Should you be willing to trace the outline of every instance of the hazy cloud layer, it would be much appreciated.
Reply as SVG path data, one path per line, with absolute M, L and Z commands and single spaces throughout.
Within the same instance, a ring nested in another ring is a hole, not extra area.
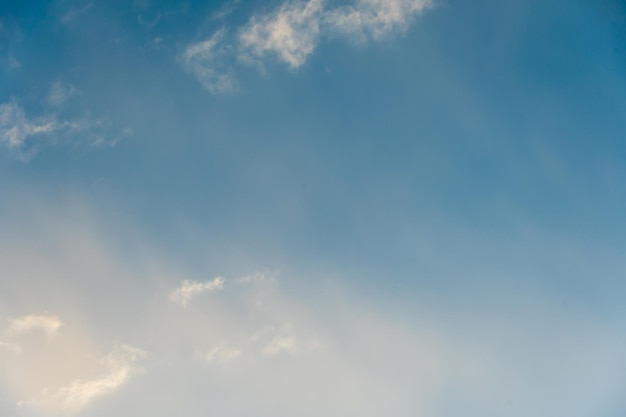
M 39 216 L 31 229 L 39 232 L 15 239 L 12 230 L 25 230 L 24 221 L 35 218 L 24 212 L 24 218 L 3 216 L 1 222 L 13 222 L 0 242 L 5 249 L 0 252 L 0 274 L 14 278 L 0 283 L 0 314 L 7 318 L 0 348 L 0 380 L 9 390 L 4 394 L 24 416 L 172 415 L 184 409 L 185 416 L 202 416 L 209 412 L 225 416 L 245 415 L 276 416 L 414 415 L 447 416 L 439 399 L 452 395 L 465 408 L 488 416 L 505 415 L 510 399 L 518 404 L 520 415 L 564 414 L 572 407 L 591 408 L 618 388 L 624 365 L 621 337 L 581 320 L 579 315 L 560 316 L 534 295 L 532 310 L 509 311 L 498 317 L 480 315 L 479 311 L 465 310 L 453 315 L 434 309 L 413 309 L 409 318 L 335 290 L 309 308 L 306 294 L 294 295 L 282 291 L 275 272 L 266 270 L 207 281 L 191 280 L 181 283 L 174 278 L 181 273 L 160 255 L 146 253 L 133 261 L 112 244 L 112 228 L 95 228 L 84 209 L 68 206 L 58 213 L 38 203 Z M 25 305 L 34 303 L 53 314 L 16 314 Z M 193 299 L 212 293 L 204 302 Z M 587 391 L 591 383 L 600 391 Z M 132 239 L 125 227 L 124 240 Z M 11 247 L 3 239 L 13 239 Z

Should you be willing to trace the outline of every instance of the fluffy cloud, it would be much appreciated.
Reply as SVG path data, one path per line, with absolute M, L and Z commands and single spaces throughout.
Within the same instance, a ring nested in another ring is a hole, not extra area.
M 370 39 L 378 40 L 395 33 L 400 33 L 406 30 L 414 18 L 432 5 L 431 0 L 356 0 L 351 4 L 334 7 L 324 0 L 287 0 L 274 9 L 253 15 L 246 24 L 236 29 L 236 38 L 233 43 L 228 39 L 226 30 L 222 28 L 206 40 L 188 45 L 179 58 L 187 70 L 194 74 L 206 89 L 213 93 L 231 90 L 234 84 L 233 69 L 224 63 L 235 56 L 242 62 L 261 62 L 268 57 L 274 57 L 294 69 L 300 68 L 314 51 L 321 39 L 327 38 L 346 37 L 363 41 Z
M 253 16 L 248 23 L 242 30 L 239 37 L 244 53 L 248 53 L 257 58 L 261 58 L 268 53 L 272 53 L 291 67 L 296 68 L 302 65 L 315 48 L 320 32 L 320 22 L 323 15 L 323 0 L 311 0 L 306 2 L 300 1 L 286 2 L 275 11 L 264 15 Z
M 211 281 L 203 282 L 184 280 L 181 282 L 181 286 L 171 293 L 170 300 L 183 306 L 186 307 L 189 301 L 193 298 L 205 292 L 211 292 L 221 290 L 224 285 L 224 278 L 218 277 Z

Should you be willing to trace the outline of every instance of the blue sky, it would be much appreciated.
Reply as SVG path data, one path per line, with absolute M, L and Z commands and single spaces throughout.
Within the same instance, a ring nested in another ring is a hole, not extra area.
M 9 416 L 103 415 L 344 416 L 618 416 L 626 411 L 621 394 L 626 384 L 624 281 L 625 190 L 626 8 L 622 1 L 534 0 L 477 1 L 435 0 L 119 1 L 4 1 L 0 7 L 0 367 L 0 412 Z

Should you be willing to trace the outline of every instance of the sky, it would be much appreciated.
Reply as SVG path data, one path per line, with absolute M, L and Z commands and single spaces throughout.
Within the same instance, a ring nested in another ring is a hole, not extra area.
M 617 417 L 626 414 L 626 237 L 626 3 L 619 0 L 251 0 L 199 1 L 7 0 L 0 2 L 0 415 L 9 417 L 200 416 L 245 417 L 322 416 L 467 417 Z

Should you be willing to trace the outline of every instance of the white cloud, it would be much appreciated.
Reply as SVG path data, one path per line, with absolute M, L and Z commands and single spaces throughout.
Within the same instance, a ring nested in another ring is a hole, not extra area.
M 40 330 L 50 335 L 56 333 L 63 323 L 55 316 L 43 315 L 28 315 L 11 320 L 7 332 L 11 335 L 16 335 L 30 332 L 34 330 Z
M 181 282 L 181 286 L 171 293 L 170 298 L 171 301 L 179 304 L 186 308 L 187 303 L 193 298 L 205 292 L 211 292 L 223 289 L 224 279 L 220 277 L 218 277 L 211 281 L 203 282 L 184 280 Z
M 52 113 L 33 118 L 28 116 L 23 108 L 14 98 L 10 101 L 0 104 L 0 146 L 16 152 L 22 159 L 27 160 L 42 147 L 71 143 L 82 143 L 97 147 L 106 146 L 114 146 L 121 140 L 131 136 L 134 132 L 129 127 L 113 133 L 109 121 L 105 118 L 93 118 L 87 115 L 69 120 L 59 120 L 56 113 Z M 60 106 L 72 97 L 81 93 L 75 86 L 61 84 L 59 81 L 52 83 L 49 93 L 44 101 L 50 106 L 55 108 Z M 35 137 L 47 137 L 47 142 L 31 140 Z
M 328 11 L 325 17 L 325 22 L 333 32 L 354 36 L 362 39 L 368 35 L 375 39 L 380 39 L 394 32 L 406 30 L 414 17 L 433 5 L 431 0 L 357 0 L 355 4 L 341 7 Z
M 417 15 L 432 6 L 432 0 L 356 0 L 350 4 L 334 7 L 325 0 L 286 0 L 276 8 L 251 16 L 247 23 L 236 30 L 236 39 L 233 45 L 227 41 L 225 29 L 218 30 L 210 39 L 187 46 L 180 58 L 187 70 L 194 74 L 206 89 L 213 93 L 231 90 L 234 85 L 234 77 L 232 68 L 224 64 L 236 56 L 241 62 L 260 63 L 268 57 L 274 57 L 294 69 L 301 67 L 307 60 L 322 39 L 329 38 L 346 37 L 363 41 L 370 39 L 378 40 L 395 33 L 400 33 L 406 30 Z M 231 10 L 228 2 L 224 14 Z
M 10 101 L 0 104 L 0 144 L 11 149 L 19 148 L 23 146 L 29 137 L 38 135 L 47 134 L 72 126 L 66 122 L 58 122 L 55 116 L 45 116 L 33 121 L 28 119 L 23 109 L 14 99 Z
M 122 345 L 110 354 L 99 360 L 100 364 L 104 371 L 102 376 L 91 379 L 76 379 L 68 385 L 53 389 L 45 389 L 42 401 L 52 408 L 74 413 L 80 410 L 93 400 L 111 393 L 117 390 L 127 382 L 138 370 L 134 365 L 136 361 L 145 357 L 145 352 L 140 349 L 126 345 Z
M 307 1 L 289 1 L 282 4 L 276 11 L 263 15 L 253 16 L 246 26 L 242 28 L 239 38 L 244 56 L 248 54 L 255 58 L 262 58 L 267 54 L 273 54 L 293 68 L 300 67 L 315 48 L 320 34 L 320 20 L 323 15 L 323 0 L 311 0 Z
M 179 57 L 179 58 L 186 70 L 193 74 L 200 83 L 209 91 L 213 93 L 223 92 L 232 90 L 235 86 L 233 77 L 230 69 L 224 66 L 222 61 L 227 54 L 227 49 L 222 42 L 225 32 L 223 28 L 212 35 L 209 39 L 188 45 Z

